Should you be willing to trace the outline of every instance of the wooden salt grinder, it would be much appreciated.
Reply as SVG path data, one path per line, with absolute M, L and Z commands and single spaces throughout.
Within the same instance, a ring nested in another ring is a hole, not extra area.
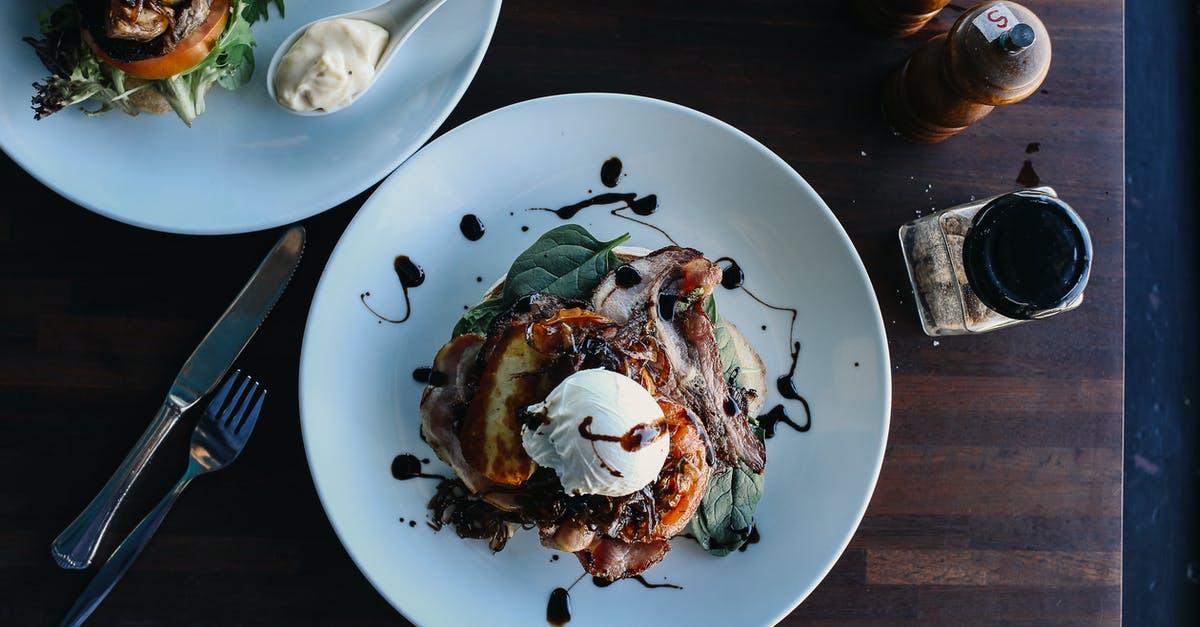
M 921 29 L 925 24 L 936 16 L 952 0 L 853 0 L 856 10 L 869 26 L 880 32 L 897 37 L 902 37 L 910 35 Z
M 886 80 L 884 98 L 884 111 L 893 129 L 910 140 L 925 143 L 939 142 L 961 131 L 986 116 L 996 107 L 1019 102 L 1037 90 L 1046 76 L 1051 62 L 1051 46 L 1049 34 L 1040 20 L 1032 11 L 1014 2 L 999 0 L 981 3 L 963 13 L 947 34 L 936 36 L 921 47 Z

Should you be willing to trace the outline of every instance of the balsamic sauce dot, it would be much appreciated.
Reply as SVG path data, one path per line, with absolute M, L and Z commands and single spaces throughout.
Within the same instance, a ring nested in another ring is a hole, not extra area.
M 641 276 L 635 268 L 628 264 L 623 264 L 616 269 L 614 276 L 616 284 L 620 287 L 625 288 L 633 287 L 641 282 Z
M 464 236 L 471 241 L 476 241 L 482 238 L 485 232 L 484 226 L 478 217 L 473 214 L 467 214 L 460 220 L 460 230 Z
M 425 383 L 435 387 L 444 386 L 448 381 L 446 374 L 432 369 L 428 367 L 419 367 L 413 371 L 412 376 L 414 380 L 420 383 Z
M 1022 167 L 1017 177 L 1016 181 L 1023 186 L 1030 188 L 1039 186 L 1041 183 L 1041 178 L 1034 169 L 1032 161 L 1027 159 L 1023 163 Z
M 527 226 L 522 226 L 521 229 L 522 232 L 526 232 L 529 231 L 529 227 Z
M 416 264 L 406 255 L 401 255 L 394 258 L 393 267 L 399 279 L 402 286 L 406 288 L 413 288 L 422 284 L 425 279 L 425 274 L 422 268 Z M 370 297 L 370 292 L 366 292 L 365 295 Z
M 602 166 L 600 177 L 603 184 L 607 187 L 611 188 L 616 187 L 622 171 L 623 165 L 619 158 L 614 156 L 605 161 Z
M 391 465 L 391 472 L 394 478 L 398 480 L 404 480 L 411 479 L 420 475 L 421 469 L 421 465 L 419 459 L 415 456 L 411 454 L 401 454 L 394 458 Z
M 723 274 L 721 284 L 725 289 L 733 290 L 742 286 L 744 282 L 745 278 L 744 272 L 740 266 L 733 258 L 723 257 L 717 260 L 718 264 L 725 262 L 729 263 L 728 267 L 723 267 Z
M 553 590 L 549 598 L 546 611 L 546 619 L 548 623 L 561 627 L 571 620 L 569 597 L 568 591 L 564 588 L 559 587 Z
M 678 295 L 670 294 L 661 294 L 659 298 L 658 307 L 659 316 L 664 320 L 672 320 L 674 315 L 674 309 L 678 299 Z

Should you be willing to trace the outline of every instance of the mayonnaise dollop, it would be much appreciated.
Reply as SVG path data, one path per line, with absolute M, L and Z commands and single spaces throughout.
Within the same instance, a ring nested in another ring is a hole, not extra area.
M 374 79 L 377 64 L 390 35 L 383 27 L 365 20 L 336 18 L 318 22 L 309 27 L 280 60 L 274 79 L 276 98 L 285 107 L 300 112 L 320 110 L 333 111 L 349 105 L 354 98 L 368 87 Z
M 575 372 L 552 390 L 545 401 L 528 407 L 527 411 L 542 423 L 535 429 L 523 426 L 522 441 L 524 449 L 538 465 L 555 470 L 567 494 L 594 494 L 623 497 L 642 488 L 659 476 L 669 451 L 669 438 L 663 412 L 651 394 L 636 382 L 622 374 L 600 369 Z

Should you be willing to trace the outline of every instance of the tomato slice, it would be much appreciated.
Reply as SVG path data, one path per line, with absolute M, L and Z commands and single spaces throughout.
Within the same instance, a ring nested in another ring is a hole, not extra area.
M 129 62 L 117 60 L 108 55 L 98 46 L 88 30 L 82 30 L 82 37 L 96 55 L 107 63 L 131 76 L 149 80 L 162 79 L 179 74 L 199 64 L 214 48 L 227 23 L 229 12 L 229 0 L 213 0 L 207 20 L 198 26 L 169 52 L 161 56 Z

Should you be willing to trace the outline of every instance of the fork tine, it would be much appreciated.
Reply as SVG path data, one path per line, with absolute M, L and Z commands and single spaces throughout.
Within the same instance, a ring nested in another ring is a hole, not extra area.
M 226 379 L 226 380 L 210 403 L 208 413 L 216 414 L 224 405 L 226 398 L 233 387 L 234 383 L 241 377 L 241 370 L 239 369 Z
M 230 433 L 236 432 L 237 425 L 241 422 L 249 407 L 260 384 L 252 379 L 247 379 L 247 382 L 251 384 L 250 389 L 246 391 L 245 395 L 240 398 L 227 423 L 223 423 L 223 428 Z
M 241 383 L 232 397 L 222 408 L 221 412 L 216 421 L 217 424 L 225 427 L 234 413 L 239 401 L 243 399 L 243 395 L 246 389 L 253 381 L 248 377 L 242 377 Z
M 234 433 L 243 439 L 248 438 L 254 427 L 258 418 L 264 403 L 267 392 L 264 388 L 257 398 L 256 402 L 250 410 L 239 422 L 234 429 Z

